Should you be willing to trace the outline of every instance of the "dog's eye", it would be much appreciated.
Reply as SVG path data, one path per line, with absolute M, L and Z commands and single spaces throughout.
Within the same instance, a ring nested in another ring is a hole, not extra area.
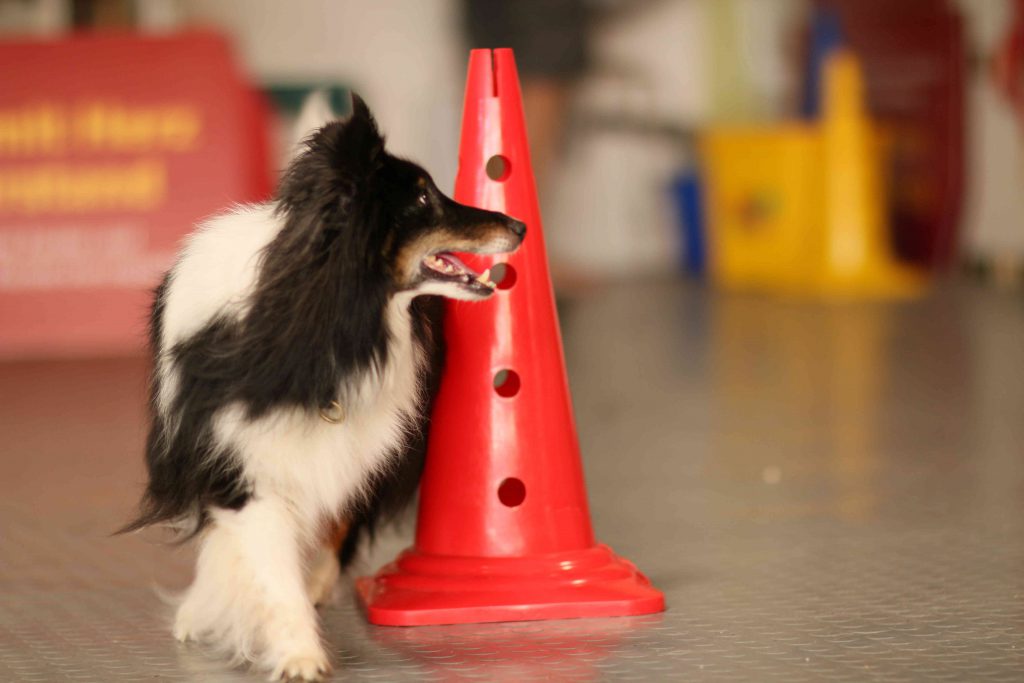
M 420 193 L 417 197 L 416 202 L 421 206 L 427 206 L 429 199 L 428 195 L 426 191 Z

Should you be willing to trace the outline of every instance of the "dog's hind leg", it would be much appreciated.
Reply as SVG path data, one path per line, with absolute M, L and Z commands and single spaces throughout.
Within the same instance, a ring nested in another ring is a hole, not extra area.
M 348 521 L 340 520 L 331 524 L 311 561 L 306 578 L 307 592 L 312 603 L 317 607 L 330 603 L 334 595 L 334 590 L 340 576 L 340 566 L 338 556 L 339 550 L 348 532 L 349 526 Z
M 272 496 L 256 497 L 238 511 L 212 510 L 212 526 L 202 537 L 195 579 L 177 613 L 175 634 L 179 639 L 192 638 L 209 643 L 233 655 L 236 660 L 244 659 L 272 672 L 272 678 L 319 680 L 330 667 L 319 637 L 315 608 L 306 591 L 303 560 L 306 540 L 293 514 L 284 502 Z

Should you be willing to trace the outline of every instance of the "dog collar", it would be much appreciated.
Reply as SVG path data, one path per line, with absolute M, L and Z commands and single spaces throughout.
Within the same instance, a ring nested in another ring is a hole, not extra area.
M 337 424 L 343 422 L 345 418 L 345 411 L 341 404 L 337 401 L 332 401 L 328 406 L 320 408 L 319 413 L 320 417 L 325 421 L 332 424 Z

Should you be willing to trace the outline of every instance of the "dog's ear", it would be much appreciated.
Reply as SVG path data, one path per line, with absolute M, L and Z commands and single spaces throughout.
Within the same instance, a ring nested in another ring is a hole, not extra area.
M 362 97 L 352 92 L 352 112 L 343 123 L 342 142 L 338 150 L 351 170 L 368 175 L 375 167 L 384 149 L 384 139 L 377 127 L 377 123 Z
M 363 98 L 353 91 L 350 93 L 351 105 L 351 113 L 350 118 L 356 119 L 356 118 L 368 121 L 375 125 L 373 117 Z
M 361 98 L 352 94 L 352 113 L 345 119 L 328 123 L 304 143 L 305 150 L 292 160 L 281 181 L 278 191 L 279 203 L 305 225 L 318 228 L 310 233 L 322 232 L 319 228 L 337 230 L 346 225 L 355 200 L 365 189 L 366 183 L 371 182 L 376 170 L 384 161 L 384 141 L 368 108 Z

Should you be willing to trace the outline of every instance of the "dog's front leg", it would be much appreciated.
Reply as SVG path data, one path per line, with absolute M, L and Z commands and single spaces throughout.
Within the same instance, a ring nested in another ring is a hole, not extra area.
M 195 579 L 177 613 L 174 633 L 179 639 L 196 638 L 226 650 L 236 658 L 248 660 L 272 672 L 272 679 L 287 678 L 316 681 L 330 668 L 318 634 L 316 611 L 306 591 L 304 572 L 305 533 L 286 504 L 275 497 L 257 495 L 239 511 L 213 510 L 211 527 L 202 537 Z

